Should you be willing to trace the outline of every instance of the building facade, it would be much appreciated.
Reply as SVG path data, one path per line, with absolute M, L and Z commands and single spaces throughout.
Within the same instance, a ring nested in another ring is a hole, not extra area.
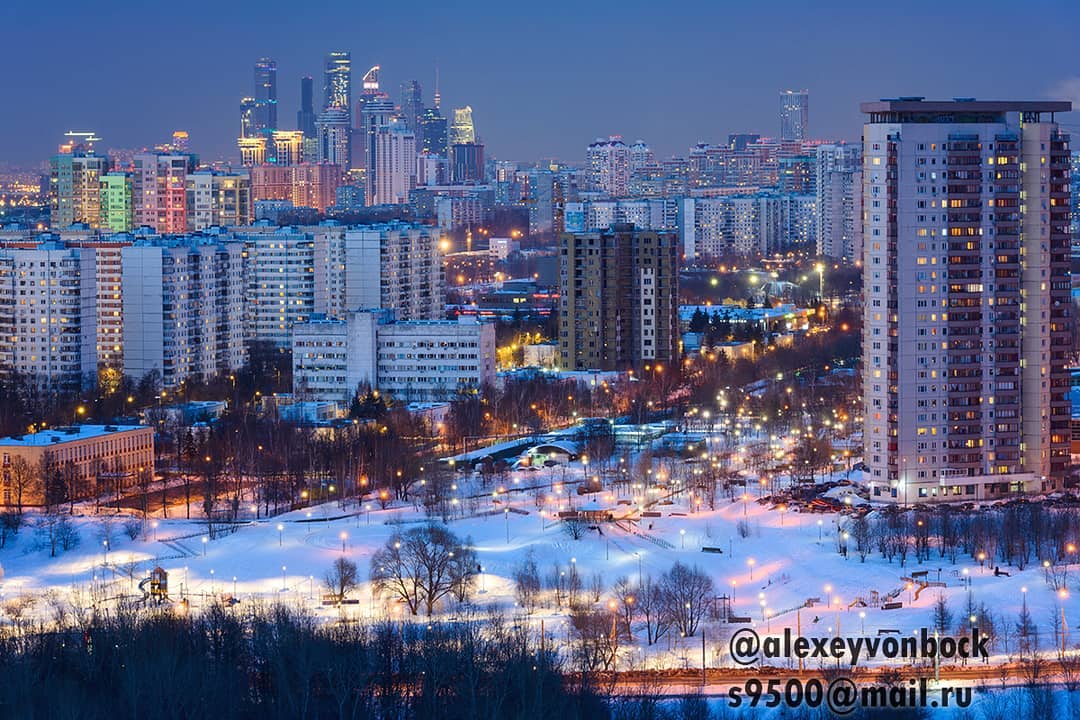
M 560 242 L 560 273 L 561 279 L 559 345 L 559 368 L 573 370 L 608 370 L 642 368 L 645 364 L 662 365 L 678 360 L 678 242 L 676 234 L 635 230 L 633 226 L 622 224 L 600 232 L 562 235 Z
M 1066 366 L 1070 346 L 1068 138 L 1054 121 L 1055 113 L 1071 110 L 1069 102 L 982 102 L 965 99 L 942 102 L 905 98 L 862 104 L 868 117 L 863 135 L 864 293 L 863 389 L 865 454 L 872 497 L 904 503 L 988 499 L 1060 486 L 1069 461 L 1069 377 Z
M 80 500 L 107 492 L 121 492 L 135 486 L 140 474 L 154 475 L 154 431 L 151 427 L 120 425 L 77 425 L 46 430 L 26 435 L 0 438 L 0 505 L 9 508 L 17 505 L 38 506 L 70 500 Z M 31 475 L 19 499 L 18 476 L 20 466 Z
M 817 170 L 816 175 L 817 219 L 817 254 L 827 257 L 841 259 L 851 263 L 862 261 L 862 213 L 863 209 L 862 166 L 862 150 L 861 145 L 829 144 L 819 146 L 816 151 Z
M 360 311 L 348 313 L 344 319 L 317 318 L 293 328 L 293 365 L 294 395 L 303 401 L 348 402 L 361 386 L 370 386 L 400 402 L 447 402 L 464 393 L 474 392 L 495 381 L 495 341 L 494 326 L 469 317 L 453 321 L 394 321 L 392 311 Z

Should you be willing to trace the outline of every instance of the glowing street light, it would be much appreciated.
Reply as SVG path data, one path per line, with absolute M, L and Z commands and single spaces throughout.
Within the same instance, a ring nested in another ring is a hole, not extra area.
M 279 547 L 282 547 L 283 533 L 284 527 L 282 523 L 277 524 L 277 529 L 279 533 Z

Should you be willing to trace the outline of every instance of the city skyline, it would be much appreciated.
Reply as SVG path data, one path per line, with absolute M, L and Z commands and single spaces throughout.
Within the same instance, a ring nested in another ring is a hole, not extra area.
M 1080 10 L 1052 2 L 1038 2 L 1063 22 L 1037 27 L 1038 9 L 1006 25 L 975 24 L 980 43 L 1038 41 L 1039 53 L 1017 52 L 981 58 L 977 73 L 966 71 L 970 48 L 942 40 L 970 3 L 935 10 L 935 24 L 872 7 L 860 9 L 861 22 L 836 23 L 831 17 L 784 3 L 783 11 L 766 16 L 754 10 L 687 4 L 682 14 L 659 15 L 641 23 L 641 13 L 609 13 L 603 2 L 575 9 L 578 22 L 567 24 L 558 13 L 526 19 L 527 12 L 477 3 L 473 23 L 462 23 L 456 14 L 455 45 L 477 49 L 467 54 L 437 41 L 453 10 L 429 4 L 420 14 L 393 8 L 328 8 L 321 14 L 339 19 L 323 32 L 295 35 L 274 28 L 255 37 L 247 30 L 245 9 L 215 10 L 219 31 L 238 38 L 208 54 L 191 53 L 184 65 L 190 72 L 163 82 L 153 74 L 157 63 L 133 63 L 125 43 L 104 44 L 91 65 L 78 60 L 79 43 L 65 41 L 69 33 L 117 32 L 116 18 L 133 37 L 165 16 L 178 33 L 206 31 L 155 7 L 134 18 L 134 5 L 122 1 L 108 13 L 94 13 L 71 2 L 58 5 L 71 21 L 58 28 L 35 16 L 29 3 L 18 0 L 0 10 L 0 19 L 23 30 L 0 53 L 20 73 L 9 77 L 8 103 L 26 109 L 0 119 L 0 159 L 35 166 L 55 151 L 56 139 L 64 130 L 89 128 L 104 138 L 103 147 L 142 148 L 162 142 L 177 128 L 191 132 L 192 146 L 206 161 L 236 156 L 237 104 L 252 92 L 251 69 L 261 56 L 277 62 L 279 121 L 289 129 L 300 105 L 300 78 L 321 78 L 325 54 L 337 50 L 351 52 L 356 84 L 366 66 L 382 65 L 382 86 L 396 90 L 403 81 L 419 80 L 431 105 L 438 65 L 444 110 L 471 105 L 489 156 L 526 161 L 549 157 L 580 163 L 584 145 L 611 134 L 648 141 L 660 158 L 684 153 L 691 145 L 749 131 L 780 136 L 775 97 L 783 89 L 809 89 L 811 98 L 810 137 L 857 141 L 862 123 L 857 103 L 892 96 L 1079 99 L 1080 81 L 1068 63 L 1067 18 L 1080 19 Z M 420 54 L 391 40 L 393 32 L 366 33 L 363 43 L 355 40 L 353 19 L 435 38 Z M 662 40 L 663 62 L 633 51 L 645 31 Z M 54 49 L 31 65 L 18 60 L 44 41 Z M 564 50 L 591 47 L 594 52 L 549 52 L 553 32 Z M 811 30 L 817 45 L 813 54 L 802 53 L 804 35 Z M 913 52 L 908 37 L 919 37 L 926 52 Z M 612 31 L 599 35 L 591 30 L 601 18 Z M 875 34 L 885 21 L 893 31 L 888 39 Z M 851 63 L 852 54 L 885 62 Z M 725 30 L 704 20 L 723 15 Z M 1073 116 L 1066 117 L 1065 129 L 1080 127 Z M 129 105 L 141 103 L 148 109 L 133 114 Z

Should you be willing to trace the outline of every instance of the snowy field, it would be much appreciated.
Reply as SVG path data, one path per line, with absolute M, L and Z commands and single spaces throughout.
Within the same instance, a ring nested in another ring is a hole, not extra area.
M 481 501 L 480 512 L 495 510 L 497 514 L 451 520 L 449 528 L 461 538 L 470 538 L 482 568 L 471 602 L 484 610 L 494 604 L 510 615 L 516 615 L 512 572 L 530 550 L 544 578 L 556 566 L 565 571 L 575 565 L 589 601 L 595 574 L 601 576 L 604 594 L 597 606 L 607 607 L 613 582 L 622 575 L 635 583 L 641 574 L 657 579 L 677 561 L 700 567 L 712 577 L 717 595 L 731 597 L 731 614 L 746 617 L 760 634 L 781 634 L 786 627 L 806 635 L 877 635 L 880 629 L 906 634 L 933 625 L 933 606 L 943 593 L 957 625 L 966 606 L 969 587 L 976 606 L 984 602 L 998 618 L 1014 623 L 1025 601 L 1047 649 L 1054 647 L 1053 620 L 1065 612 L 1071 645 L 1080 638 L 1075 592 L 1063 599 L 1050 588 L 1038 564 L 1021 572 L 1009 567 L 1010 577 L 995 577 L 991 567 L 961 556 L 956 566 L 933 553 L 930 561 L 919 565 L 910 554 L 905 569 L 873 552 L 862 563 L 852 549 L 845 558 L 837 552 L 837 521 L 848 521 L 835 515 L 782 512 L 750 500 L 721 498 L 715 511 L 693 512 L 679 502 L 654 507 L 663 517 L 643 519 L 640 525 L 649 538 L 606 524 L 575 541 L 550 514 L 539 515 L 532 492 L 515 493 L 513 483 L 497 502 Z M 342 610 L 321 605 L 322 577 L 342 554 L 358 564 L 362 583 L 343 612 L 354 618 L 402 617 L 400 604 L 374 595 L 367 580 L 371 555 L 396 532 L 425 521 L 422 511 L 407 507 L 359 509 L 330 503 L 240 526 L 236 532 L 208 540 L 204 522 L 157 517 L 140 538 L 130 539 L 122 532 L 123 517 L 108 522 L 99 517 L 76 517 L 80 544 L 52 559 L 29 521 L 1 553 L 0 605 L 21 598 L 34 598 L 25 615 L 49 618 L 51 603 L 89 604 L 123 596 L 142 598 L 138 584 L 156 564 L 168 570 L 170 599 L 188 598 L 194 608 L 218 596 L 281 601 L 309 607 L 328 619 L 339 619 Z M 647 648 L 642 637 L 620 648 L 620 663 L 629 666 L 700 667 L 700 639 L 683 640 L 671 632 L 656 645 Z M 706 622 L 708 665 L 728 666 L 727 637 L 742 625 Z M 527 620 L 559 640 L 566 636 L 565 613 L 544 602 Z M 927 580 L 944 582 L 945 587 L 925 589 L 917 599 L 904 580 L 913 571 L 927 571 Z M 890 610 L 851 603 L 897 592 L 903 608 Z M 444 616 L 455 616 L 461 609 L 448 599 L 440 608 Z M 537 483 L 539 473 L 521 473 L 519 479 Z M 606 492 L 598 497 L 615 508 L 615 497 Z M 597 496 L 573 497 L 576 508 Z M 552 494 L 563 510 L 568 496 Z M 705 546 L 722 552 L 702 552 Z

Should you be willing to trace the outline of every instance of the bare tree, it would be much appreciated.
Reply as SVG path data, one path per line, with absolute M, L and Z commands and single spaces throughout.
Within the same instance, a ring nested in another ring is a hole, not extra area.
M 575 641 L 573 656 L 578 669 L 583 672 L 607 671 L 613 668 L 615 660 L 615 649 L 614 614 L 585 609 L 572 612 L 570 621 Z
M 17 513 L 22 516 L 24 499 L 39 479 L 30 463 L 24 458 L 20 456 L 12 459 L 9 475 L 10 482 L 14 492 Z
M 639 615 L 645 624 L 648 645 L 656 643 L 668 630 L 670 626 L 670 620 L 663 590 L 650 576 L 646 576 L 643 580 L 636 596 L 635 604 L 638 609 Z
M 693 636 L 708 607 L 708 603 L 714 593 L 714 586 L 710 577 L 698 567 L 689 567 L 677 561 L 664 576 L 662 582 L 663 592 L 668 613 L 677 629 L 685 636 Z
M 357 587 L 359 580 L 358 568 L 354 562 L 344 557 L 338 557 L 324 576 L 324 584 L 339 604 L 343 601 L 348 593 Z
M 433 614 L 435 605 L 454 590 L 455 584 L 462 582 L 465 575 L 471 575 L 477 568 L 473 551 L 461 543 L 458 537 L 443 526 L 430 524 L 401 533 L 396 533 L 372 556 L 370 576 L 378 592 L 387 593 L 405 602 L 414 616 L 423 606 L 428 616 Z
M 515 585 L 515 596 L 519 605 L 528 612 L 532 612 L 536 605 L 541 588 L 541 580 L 537 564 L 533 552 L 529 551 L 523 560 L 514 570 L 512 575 Z

